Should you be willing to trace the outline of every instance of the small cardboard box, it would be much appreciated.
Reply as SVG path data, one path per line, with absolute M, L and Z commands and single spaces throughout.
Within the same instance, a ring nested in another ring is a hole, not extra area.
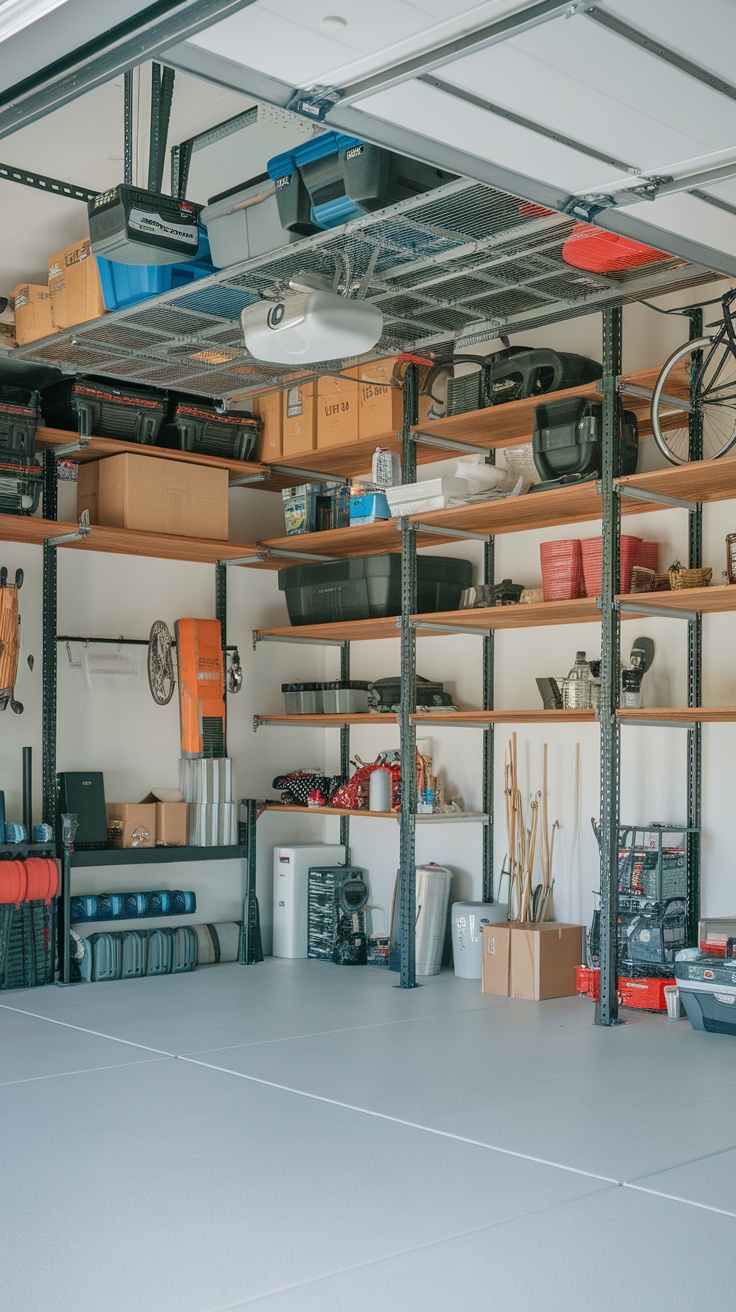
M 272 392 L 253 398 L 253 413 L 261 420 L 262 426 L 257 453 L 258 461 L 278 461 L 283 455 L 283 401 L 281 392 Z
M 156 817 L 155 830 L 155 840 L 157 846 L 188 846 L 188 806 L 186 802 L 163 802 L 150 792 L 143 800 L 143 804 L 151 804 L 155 806 Z
M 87 462 L 79 466 L 78 485 L 78 511 L 90 510 L 90 523 L 180 536 L 226 541 L 228 537 L 228 472 L 223 470 L 128 453 L 102 460 Z
M 485 925 L 483 931 L 482 992 L 531 1000 L 540 1000 L 576 994 L 576 968 L 582 963 L 584 926 L 553 922 L 543 923 L 517 923 Z
M 51 335 L 56 331 L 52 318 L 50 293 L 47 285 L 27 284 L 18 285 L 11 293 L 10 300 L 14 310 L 15 326 L 15 338 L 18 345 L 24 345 Z
M 403 426 L 403 388 L 397 384 L 398 376 L 395 371 L 397 361 L 395 356 L 386 360 L 360 366 L 358 371 L 361 379 L 359 386 L 359 417 L 358 424 L 360 440 L 384 437 L 391 433 L 396 434 Z
M 97 264 L 91 249 L 89 238 L 84 238 L 50 257 L 48 264 L 48 287 L 51 297 L 51 312 L 55 328 L 61 330 L 98 317 L 106 313 Z
M 284 457 L 311 451 L 317 447 L 317 387 L 315 382 L 290 385 L 282 395 L 283 414 L 282 419 L 282 448 Z
M 108 843 L 109 848 L 153 848 L 156 844 L 156 804 L 106 803 L 106 812 Z
M 358 440 L 358 383 L 355 379 L 340 376 L 319 378 L 317 385 L 317 449 L 348 445 Z

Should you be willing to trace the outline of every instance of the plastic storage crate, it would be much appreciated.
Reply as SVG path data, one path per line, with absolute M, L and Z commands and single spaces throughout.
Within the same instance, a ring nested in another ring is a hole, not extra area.
M 298 239 L 299 233 L 287 231 L 281 226 L 277 198 L 268 173 L 264 173 L 211 198 L 201 217 L 207 228 L 212 261 L 219 268 L 224 268 L 272 251 Z
M 55 962 L 55 942 L 56 900 L 47 903 L 43 901 L 24 902 L 17 907 L 11 904 L 0 904 L 0 990 L 39 986 L 53 982 Z
M 698 960 L 676 962 L 674 971 L 681 1000 L 686 1014 L 694 1029 L 711 1033 L 736 1035 L 736 960 L 730 959 L 725 960 L 711 956 L 701 956 Z
M 158 436 L 166 409 L 165 397 L 143 389 L 117 387 L 89 379 L 68 377 L 44 389 L 41 398 L 43 416 L 49 426 L 79 432 L 80 421 L 86 421 L 90 434 L 144 444 L 153 444 Z
M 327 132 L 269 160 L 267 173 L 274 182 L 282 227 L 289 231 L 306 235 L 343 224 L 365 213 L 369 213 L 455 180 L 455 175 L 405 157 L 339 132 Z
M 398 615 L 401 609 L 401 558 L 399 554 L 382 554 L 330 562 L 303 565 L 278 570 L 279 589 L 284 592 L 291 625 L 299 625 L 377 618 Z M 420 555 L 417 560 L 417 612 L 424 613 L 458 609 L 462 593 L 473 581 L 473 564 L 461 559 Z
M 181 451 L 249 462 L 254 456 L 261 425 L 259 420 L 244 414 L 220 414 L 210 405 L 181 402 L 175 408 L 172 423 L 166 428 L 166 438 L 174 436 Z
M 0 513 L 30 515 L 37 511 L 43 487 L 43 471 L 39 465 L 24 465 L 4 458 L 0 451 Z
M 15 461 L 27 466 L 33 463 L 35 447 L 35 438 L 38 420 L 38 394 L 10 386 L 0 386 L 0 462 L 8 460 Z
M 146 300 L 154 296 L 179 288 L 215 273 L 215 267 L 210 258 L 210 249 L 206 229 L 200 224 L 199 233 L 199 253 L 195 259 L 177 264 L 165 265 L 131 265 L 119 263 L 98 255 L 97 263 L 105 307 L 109 311 L 119 310 Z

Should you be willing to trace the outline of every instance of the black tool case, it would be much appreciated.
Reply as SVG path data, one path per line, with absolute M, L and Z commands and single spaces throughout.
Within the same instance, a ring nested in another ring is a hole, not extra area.
M 584 397 L 565 397 L 536 405 L 532 445 L 535 465 L 542 480 L 549 481 L 573 475 L 585 477 L 601 473 L 603 420 L 601 403 Z M 633 474 L 636 470 L 638 455 L 638 425 L 635 413 L 620 407 L 620 425 L 621 439 L 617 475 Z
M 279 588 L 285 595 L 290 621 L 293 625 L 313 624 L 397 616 L 401 609 L 401 554 L 385 553 L 330 562 L 314 563 L 281 569 L 278 574 Z M 463 590 L 472 583 L 473 564 L 461 559 L 422 555 L 417 558 L 417 612 L 424 613 L 458 609 Z
M 697 960 L 675 961 L 674 972 L 681 1001 L 694 1029 L 712 1033 L 736 1035 L 736 961 L 732 956 L 734 940 L 729 940 L 726 949 L 726 959 L 701 954 Z
M 38 393 L 7 385 L 0 385 L 0 462 L 7 459 L 16 460 L 25 465 L 31 465 L 34 459 L 35 439 L 38 421 Z
M 68 377 L 42 390 L 41 406 L 44 419 L 49 426 L 72 431 L 82 431 L 82 424 L 87 425 L 84 431 L 92 435 L 123 440 L 141 444 L 153 444 L 158 436 L 166 410 L 166 398 L 150 390 L 116 386 L 91 379 Z
M 197 256 L 199 248 L 199 220 L 200 205 L 174 197 L 141 189 L 131 184 L 124 183 L 95 196 L 88 204 L 89 229 L 92 249 L 96 254 L 116 262 L 131 265 L 167 265 L 190 261 Z
M 519 346 L 509 348 L 488 357 L 488 404 L 498 404 L 574 387 L 599 379 L 602 375 L 602 365 L 584 356 L 542 348 L 527 348 Z
M 416 685 L 416 704 L 418 709 L 431 707 L 442 708 L 454 706 L 452 695 L 445 691 L 442 682 L 426 680 L 417 674 Z M 376 710 L 392 712 L 399 707 L 401 695 L 401 680 L 398 676 L 380 679 L 373 683 Z
M 173 434 L 177 445 L 182 451 L 249 462 L 254 457 L 261 425 L 256 418 L 245 414 L 219 414 L 213 406 L 189 402 L 182 400 L 176 405 L 171 423 L 167 426 L 166 445 Z

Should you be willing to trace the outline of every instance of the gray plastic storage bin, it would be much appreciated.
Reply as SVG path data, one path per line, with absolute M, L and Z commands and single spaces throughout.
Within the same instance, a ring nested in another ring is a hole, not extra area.
M 207 228 L 212 263 L 219 268 L 224 268 L 272 251 L 299 239 L 299 233 L 285 231 L 281 225 L 277 200 L 272 181 L 265 173 L 212 198 L 202 212 L 202 220 Z
M 369 708 L 369 686 L 368 682 L 352 681 L 337 681 L 322 684 L 322 707 L 324 713 L 335 714 L 346 714 L 367 713 Z

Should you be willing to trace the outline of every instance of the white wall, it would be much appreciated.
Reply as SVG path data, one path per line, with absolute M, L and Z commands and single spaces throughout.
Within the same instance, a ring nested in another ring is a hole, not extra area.
M 229 741 L 239 796 L 272 796 L 271 779 L 290 768 L 315 764 L 337 771 L 340 744 L 337 731 L 265 727 L 253 734 L 252 715 L 282 710 L 281 682 L 337 675 L 337 652 L 310 646 L 262 644 L 252 651 L 251 629 L 287 622 L 275 572 L 235 567 L 229 574 L 229 640 L 239 645 L 245 673 L 244 692 L 229 701 Z M 177 700 L 161 709 L 150 700 L 144 673 L 133 693 L 86 693 L 80 670 L 69 670 L 64 649 L 59 652 L 58 769 L 103 769 L 110 800 L 137 800 L 156 785 L 176 785 L 179 750 Z M 207 566 L 63 550 L 59 552 L 59 630 L 84 634 L 146 636 L 154 619 L 214 615 L 214 570 Z M 588 921 L 599 872 L 589 818 L 598 812 L 598 728 L 563 725 L 546 730 L 550 756 L 550 815 L 561 822 L 554 859 L 556 915 Z M 23 664 L 18 689 L 26 714 L 0 716 L 0 787 L 6 790 L 9 818 L 21 818 L 20 749 L 28 742 L 35 749 L 36 819 L 40 812 L 41 549 L 4 544 L 0 562 L 27 571 L 21 598 L 26 650 L 37 658 L 33 674 Z M 685 731 L 624 727 L 621 817 L 627 822 L 680 821 L 685 817 Z M 599 655 L 600 627 L 591 624 L 501 632 L 496 639 L 496 703 L 499 708 L 538 707 L 536 675 L 567 673 L 578 647 Z M 711 915 L 735 911 L 730 821 L 733 726 L 703 727 L 703 909 Z M 74 892 L 105 888 L 194 887 L 198 897 L 197 921 L 240 916 L 244 875 L 236 863 L 194 863 L 120 872 L 85 870 L 74 874 Z M 622 654 L 626 657 L 636 635 L 649 634 L 657 644 L 655 664 L 643 687 L 646 705 L 685 705 L 687 625 L 674 620 L 631 620 L 622 625 Z M 460 636 L 422 638 L 418 645 L 418 673 L 442 679 L 465 709 L 481 705 L 481 639 Z M 431 726 L 421 729 L 449 793 L 462 796 L 466 809 L 481 808 L 482 735 L 478 730 Z M 417 826 L 417 860 L 436 860 L 456 871 L 455 896 L 478 897 L 481 891 L 481 830 L 477 825 Z M 258 888 L 266 949 L 270 947 L 272 847 L 279 842 L 339 841 L 338 820 L 266 813 L 259 822 Z M 389 909 L 399 850 L 396 821 L 360 819 L 351 822 L 352 858 L 369 871 L 374 903 Z M 686 321 L 634 306 L 624 312 L 624 369 L 658 365 L 685 336 Z M 704 703 L 718 705 L 734 703 L 736 615 L 704 617 Z M 280 496 L 240 489 L 231 493 L 231 539 L 248 541 L 282 532 Z M 538 542 L 561 535 L 550 529 L 497 538 L 497 577 L 540 586 Z M 673 510 L 626 518 L 629 531 L 661 540 L 661 568 L 687 552 L 686 512 Z M 601 357 L 599 315 L 520 337 Z M 735 507 L 726 502 L 704 509 L 704 563 L 713 565 L 716 583 L 725 565 L 725 534 L 736 526 Z M 355 644 L 352 649 L 352 677 L 376 678 L 399 671 L 399 640 Z M 543 727 L 527 726 L 517 729 L 524 788 L 540 787 Z M 503 801 L 503 753 L 513 725 L 496 729 L 496 867 L 499 871 L 506 848 Z M 352 730 L 352 751 L 366 760 L 399 741 L 396 728 L 376 725 Z M 480 574 L 480 546 L 462 543 L 432 551 L 472 558 Z M 74 518 L 74 485 L 61 486 L 60 517 Z M 576 741 L 580 743 L 581 770 L 577 828 L 573 773 Z M 640 469 L 659 463 L 652 439 L 644 439 Z M 564 532 L 591 537 L 596 526 L 583 523 Z M 384 919 L 377 911 L 374 926 L 380 932 Z M 420 476 L 429 476 L 438 466 L 424 466 Z

